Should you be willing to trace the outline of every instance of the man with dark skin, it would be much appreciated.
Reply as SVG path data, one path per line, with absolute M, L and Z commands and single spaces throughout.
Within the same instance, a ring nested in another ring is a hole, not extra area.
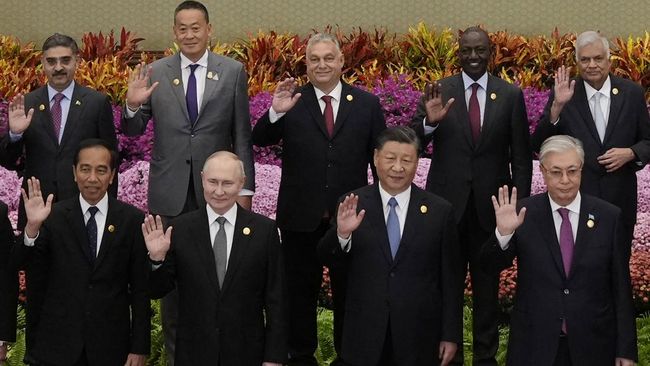
M 463 259 L 462 266 L 466 271 L 468 263 L 472 282 L 473 324 L 473 363 L 479 365 L 496 365 L 495 355 L 498 347 L 498 274 L 487 274 L 480 266 L 478 255 L 482 244 L 494 230 L 495 224 L 490 198 L 505 184 L 516 186 L 521 197 L 529 196 L 532 174 L 532 164 L 526 111 L 523 94 L 519 88 L 489 74 L 487 70 L 492 54 L 492 46 L 487 32 L 477 27 L 469 27 L 460 36 L 458 55 L 462 69 L 461 73 L 435 82 L 427 86 L 411 125 L 425 144 L 432 140 L 434 148 L 426 189 L 448 200 L 454 208 Z M 454 362 L 462 364 L 462 347 Z

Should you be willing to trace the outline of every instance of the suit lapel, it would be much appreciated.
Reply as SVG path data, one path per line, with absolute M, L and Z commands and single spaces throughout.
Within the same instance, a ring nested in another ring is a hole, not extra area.
M 455 98 L 455 102 L 453 103 L 452 107 L 457 115 L 456 122 L 460 124 L 459 128 L 461 129 L 462 133 L 465 137 L 466 141 L 469 146 L 474 147 L 471 131 L 469 124 L 469 115 L 467 103 L 465 97 L 465 91 L 462 78 L 462 74 L 457 74 L 451 78 L 450 90 L 453 95 L 451 97 Z
M 68 225 L 72 230 L 76 238 L 81 251 L 90 265 L 93 260 L 91 256 L 87 234 L 82 211 L 78 198 L 72 198 L 67 208 L 66 219 Z
M 186 118 L 186 123 L 189 124 L 189 115 L 187 109 L 187 104 L 185 98 L 184 86 L 183 86 L 180 62 L 180 54 L 178 54 L 173 57 L 169 58 L 166 63 L 167 67 L 165 73 L 172 90 L 170 91 L 175 95 L 178 102 Z M 173 82 L 178 79 L 178 82 Z
M 586 126 L 595 141 L 602 145 L 602 143 L 598 134 L 589 104 L 589 101 L 587 100 L 586 91 L 583 79 L 577 77 L 575 86 L 574 97 L 577 102 L 577 107 L 579 114 L 582 118 L 583 122 Z
M 198 114 L 197 119 L 194 124 L 198 123 L 205 108 L 207 104 L 212 98 L 212 96 L 217 88 L 219 81 L 219 77 L 222 73 L 222 68 L 221 63 L 218 59 L 212 52 L 208 52 L 208 65 L 207 67 L 205 84 L 203 96 L 200 108 Z M 206 78 L 209 73 L 216 76 L 216 78 Z
M 107 217 L 106 216 L 105 224 L 103 228 L 98 227 L 98 231 L 102 229 L 102 239 L 97 257 L 95 261 L 95 267 L 97 269 L 106 256 L 108 251 L 112 248 L 115 237 L 117 234 L 118 230 L 122 229 L 122 220 L 124 216 L 122 214 L 122 209 L 114 198 L 109 197 Z M 106 229 L 110 227 L 114 228 L 111 231 Z
M 333 134 L 332 139 L 342 127 L 348 116 L 352 108 L 354 101 L 353 95 L 354 90 L 351 86 L 346 83 L 342 82 L 342 88 L 337 115 L 334 126 Z M 348 100 L 348 96 L 352 97 Z
M 619 79 L 615 77 L 610 75 L 611 86 L 610 99 L 610 107 L 604 141 L 608 141 L 608 140 L 615 129 L 615 127 L 618 122 L 618 118 L 621 114 L 621 112 L 623 101 L 622 94 L 612 92 L 616 89 L 620 92 L 622 88 L 619 82 Z
M 209 226 L 206 208 L 203 207 L 198 209 L 198 217 L 192 229 L 195 234 L 193 242 L 197 246 L 196 254 L 200 257 L 200 261 L 205 269 L 206 270 L 206 274 L 216 294 L 220 293 L 217 276 L 216 267 L 212 245 L 213 239 L 210 235 Z
M 481 146 L 482 142 L 488 140 L 487 137 L 492 128 L 497 121 L 494 121 L 494 117 L 497 105 L 500 101 L 498 97 L 500 93 L 500 85 L 494 81 L 495 77 L 489 74 L 488 73 L 488 77 L 487 88 L 485 98 L 485 108 L 483 122 L 476 147 L 478 148 Z M 493 99 L 490 97 L 494 94 L 497 98 Z
M 540 214 L 539 221 L 540 221 L 539 230 L 544 240 L 547 245 L 557 269 L 565 278 L 566 276 L 564 269 L 563 261 L 553 217 L 553 213 L 551 209 L 548 193 L 544 195 L 543 200 L 539 200 L 539 210 Z
M 368 190 L 364 200 L 367 206 L 366 213 L 366 218 L 372 227 L 372 231 L 376 236 L 377 240 L 376 241 L 378 249 L 382 251 L 386 260 L 389 265 L 393 263 L 393 259 L 391 254 L 384 214 L 384 208 L 379 191 L 378 184 L 374 183 L 371 190 Z
M 57 136 L 55 135 L 53 122 L 50 109 L 50 103 L 49 99 L 47 86 L 43 86 L 39 91 L 36 98 L 35 103 L 35 114 L 41 113 L 42 117 L 41 120 L 44 125 L 44 129 L 51 140 L 57 148 L 59 144 Z M 43 107 L 41 111 L 41 106 Z
M 596 215 L 592 215 L 594 214 L 593 207 L 583 194 L 581 201 L 578 225 L 573 254 L 569 278 L 573 276 L 575 272 L 576 263 L 579 258 L 582 258 L 581 252 L 587 250 L 588 250 L 589 243 L 595 242 L 592 234 L 592 230 L 588 230 L 587 221 L 590 215 L 594 216 L 594 220 L 596 219 Z
M 411 194 L 407 214 L 405 220 L 403 234 L 402 234 L 399 247 L 395 257 L 394 264 L 395 264 L 409 251 L 409 245 L 413 243 L 412 239 L 421 223 L 419 219 L 421 214 L 419 207 L 427 204 L 426 199 L 422 192 L 413 185 L 411 186 Z
M 76 83 L 73 91 L 72 98 L 70 101 L 69 109 L 63 132 L 63 135 L 58 150 L 60 152 L 76 129 L 78 124 L 84 122 L 79 120 L 79 117 L 84 107 L 83 102 L 86 92 L 81 86 Z
M 223 282 L 222 293 L 224 293 L 228 290 L 239 267 L 241 260 L 245 255 L 249 245 L 251 236 L 256 229 L 252 221 L 252 217 L 250 213 L 239 206 L 237 209 L 237 216 L 233 236 L 233 240 L 231 250 L 227 264 L 227 269 L 224 281 Z M 248 234 L 244 234 L 244 228 L 248 228 Z
M 324 136 L 329 140 L 330 138 L 329 134 L 327 131 L 324 118 L 320 108 L 319 102 L 316 98 L 316 94 L 313 86 L 310 82 L 301 89 L 302 96 L 301 98 L 305 104 L 306 109 L 308 110 L 311 115 L 313 120 L 321 131 Z

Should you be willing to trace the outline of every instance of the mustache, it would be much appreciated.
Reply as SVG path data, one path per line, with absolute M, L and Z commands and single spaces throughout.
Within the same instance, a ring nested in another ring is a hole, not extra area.
M 58 71 L 60 72 L 55 72 L 51 75 L 56 76 L 64 76 L 68 74 L 64 71 Z

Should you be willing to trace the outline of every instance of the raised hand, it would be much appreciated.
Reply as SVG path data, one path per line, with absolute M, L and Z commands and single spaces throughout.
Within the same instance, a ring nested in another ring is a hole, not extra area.
M 149 87 L 149 83 L 152 70 L 151 66 L 148 66 L 143 62 L 135 66 L 129 76 L 128 88 L 126 95 L 126 102 L 128 107 L 133 110 L 138 108 L 149 99 L 154 89 L 158 86 L 159 82 L 155 82 Z
M 142 231 L 147 249 L 149 252 L 149 256 L 152 260 L 159 261 L 164 259 L 170 247 L 172 227 L 168 227 L 166 231 L 164 231 L 161 217 L 156 215 L 155 219 L 152 215 L 146 215 L 142 227 Z
M 49 194 L 46 200 L 43 199 L 39 180 L 34 177 L 28 178 L 27 185 L 28 191 L 27 193 L 23 187 L 21 190 L 27 218 L 27 223 L 25 229 L 25 233 L 31 238 L 35 238 L 42 224 L 49 215 L 51 211 L 53 199 L 54 198 L 53 194 Z
M 442 93 L 441 89 L 442 87 L 440 83 L 436 81 L 432 84 L 426 84 L 424 95 L 425 101 L 425 105 L 427 116 L 427 123 L 432 124 L 437 124 L 446 116 L 450 107 L 453 103 L 455 99 L 451 97 L 443 106 L 442 99 Z
M 294 78 L 286 78 L 278 84 L 274 93 L 272 102 L 272 106 L 273 110 L 277 113 L 285 113 L 290 110 L 294 106 L 301 95 L 301 93 L 294 94 L 297 84 Z
M 516 211 L 517 193 L 516 187 L 512 187 L 512 192 L 510 196 L 508 196 L 508 186 L 506 185 L 498 189 L 498 198 L 494 196 L 491 197 L 495 212 L 498 232 L 502 235 L 507 235 L 511 234 L 523 223 L 526 211 L 526 207 L 522 207 L 518 215 Z
M 9 130 L 13 133 L 18 134 L 24 132 L 29 126 L 31 122 L 34 113 L 34 109 L 30 107 L 29 112 L 25 113 L 25 99 L 23 94 L 17 94 L 12 101 L 8 104 L 8 118 Z
M 554 99 L 551 107 L 550 120 L 553 124 L 557 121 L 564 106 L 573 96 L 575 87 L 575 80 L 571 80 L 570 75 L 571 67 L 560 66 L 557 70 L 554 77 Z
M 358 196 L 350 193 L 339 205 L 337 216 L 337 234 L 342 238 L 348 239 L 352 232 L 358 228 L 365 215 L 365 210 L 362 210 L 357 214 Z

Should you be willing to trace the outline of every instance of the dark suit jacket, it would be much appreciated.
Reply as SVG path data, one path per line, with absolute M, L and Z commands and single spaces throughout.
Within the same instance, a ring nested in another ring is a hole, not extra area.
M 179 310 L 175 364 L 179 366 L 219 364 L 223 366 L 260 366 L 264 361 L 287 362 L 287 326 L 286 290 L 278 232 L 275 224 L 272 220 L 238 207 L 233 242 L 222 290 L 219 289 L 206 208 L 205 206 L 197 210 L 180 216 L 169 223 L 173 230 L 170 249 L 162 266 L 150 273 L 150 289 L 152 298 L 161 298 L 177 285 L 179 294 Z
M 491 75 L 488 75 L 484 119 L 478 143 L 474 145 L 471 135 L 468 110 L 465 100 L 464 86 L 461 73 L 441 80 L 443 103 L 452 98 L 456 98 L 445 119 L 440 122 L 436 130 L 430 136 L 424 136 L 423 119 L 427 116 L 423 99 L 411 124 L 422 140 L 425 147 L 432 138 L 434 149 L 427 181 L 427 189 L 452 203 L 458 223 L 465 213 L 470 192 L 474 192 L 474 198 L 480 224 L 484 231 L 493 231 L 495 226 L 494 213 L 490 197 L 497 194 L 498 188 L 506 184 L 517 188 L 519 197 L 529 196 L 532 177 L 532 154 L 530 149 L 528 124 L 523 94 L 519 88 Z
M 16 271 L 13 264 L 10 260 L 10 255 L 14 242 L 14 236 L 12 227 L 7 215 L 9 210 L 4 203 L 0 202 L 0 341 L 15 341 L 16 337 L 16 317 L 17 295 L 18 284 Z
M 217 76 L 210 79 L 206 77 L 204 93 L 197 120 L 193 125 L 189 121 L 182 78 L 179 53 L 156 61 L 152 65 L 151 83 L 159 82 L 149 101 L 143 105 L 133 118 L 127 119 L 125 110 L 122 115 L 122 129 L 128 135 L 138 135 L 143 133 L 150 118 L 154 119 L 154 138 L 149 179 L 148 202 L 150 210 L 157 214 L 173 217 L 181 213 L 187 198 L 190 174 L 193 178 L 195 196 L 199 207 L 203 207 L 205 202 L 202 192 L 200 172 L 207 157 L 216 151 L 227 150 L 237 154 L 244 164 L 244 168 L 247 178 L 244 188 L 254 191 L 255 187 L 253 155 L 250 136 L 251 132 L 247 87 L 247 77 L 242 64 L 229 58 L 208 52 L 208 72 Z
M 253 142 L 259 146 L 273 145 L 282 141 L 282 176 L 279 190 L 277 210 L 277 222 L 280 229 L 302 232 L 313 232 L 320 223 L 325 212 L 332 216 L 335 211 L 338 198 L 345 193 L 368 184 L 368 164 L 371 164 L 374 173 L 373 156 L 376 136 L 386 128 L 383 114 L 377 97 L 343 82 L 341 98 L 334 128 L 333 137 L 329 138 L 313 85 L 307 84 L 298 90 L 302 95 L 294 107 L 275 123 L 271 124 L 267 113 L 259 119 L 253 130 Z
M 359 197 L 358 210 L 365 209 L 367 213 L 360 226 L 352 234 L 350 252 L 344 253 L 339 243 L 335 226 L 328 231 L 319 244 L 319 256 L 326 265 L 342 261 L 348 266 L 348 279 L 341 356 L 347 365 L 373 365 L 377 363 L 381 355 L 388 326 L 391 330 L 394 356 L 399 365 L 432 365 L 438 363 L 437 352 L 440 341 L 451 341 L 462 345 L 462 311 L 464 275 L 460 263 L 460 247 L 457 241 L 457 230 L 451 205 L 440 198 L 413 185 L 401 242 L 396 257 L 392 260 L 378 184 L 373 184 L 354 191 Z
M 48 96 L 47 86 L 43 86 L 25 96 L 25 110 L 33 108 L 34 112 L 31 123 L 19 141 L 11 143 L 8 131 L 0 141 L 0 149 L 5 149 L 6 153 L 1 164 L 9 169 L 22 170 L 23 188 L 27 190 L 27 178 L 34 176 L 39 179 L 44 197 L 52 193 L 57 201 L 77 196 L 79 192 L 73 177 L 73 161 L 75 152 L 80 142 L 89 138 L 100 138 L 108 142 L 117 152 L 117 142 L 111 105 L 107 96 L 91 89 L 75 83 L 66 123 L 60 145 L 54 132 Z M 26 219 L 21 196 L 18 227 L 23 229 Z M 117 193 L 117 174 L 109 193 L 115 197 Z M 15 164 L 17 159 L 23 154 L 23 149 L 25 154 L 24 166 Z
M 150 345 L 150 305 L 146 292 L 148 269 L 147 256 L 141 229 L 144 214 L 134 207 L 111 198 L 99 253 L 92 264 L 84 221 L 78 196 L 55 204 L 50 215 L 43 225 L 34 246 L 30 248 L 20 244 L 27 261 L 28 289 L 28 356 L 37 362 L 52 365 L 70 365 L 77 361 L 84 349 L 90 364 L 112 366 L 124 364 L 128 353 L 148 354 Z
M 527 209 L 524 223 L 516 230 L 507 250 L 502 251 L 494 234 L 482 247 L 481 258 L 485 268 L 500 270 L 511 265 L 513 258 L 517 257 L 517 291 L 510 321 L 511 325 L 508 349 L 508 365 L 552 365 L 556 354 L 562 319 L 566 318 L 568 343 L 574 365 L 612 365 L 616 356 L 636 360 L 637 354 L 635 320 L 628 263 L 629 245 L 625 241 L 619 208 L 599 199 L 588 195 L 582 195 L 579 222 L 570 274 L 568 278 L 565 273 L 548 195 L 543 193 L 517 203 Z M 591 229 L 587 224 L 590 214 L 595 224 Z
M 630 81 L 610 75 L 612 90 L 617 89 L 618 94 L 610 93 L 611 104 L 604 142 L 600 141 L 587 100 L 584 83 L 581 78 L 577 78 L 573 98 L 563 107 L 559 121 L 554 127 L 550 122 L 550 110 L 554 97 L 552 93 L 532 138 L 533 149 L 538 152 L 545 138 L 558 134 L 566 134 L 579 139 L 583 143 L 585 152 L 585 162 L 582 173 L 581 191 L 596 196 L 614 204 L 622 209 L 624 223 L 632 227 L 636 221 L 637 199 L 637 184 L 636 171 L 644 167 L 650 158 L 650 120 L 642 87 Z M 611 173 L 607 173 L 605 168 L 597 162 L 597 157 L 614 147 L 628 147 L 632 149 L 641 165 L 633 161 Z

